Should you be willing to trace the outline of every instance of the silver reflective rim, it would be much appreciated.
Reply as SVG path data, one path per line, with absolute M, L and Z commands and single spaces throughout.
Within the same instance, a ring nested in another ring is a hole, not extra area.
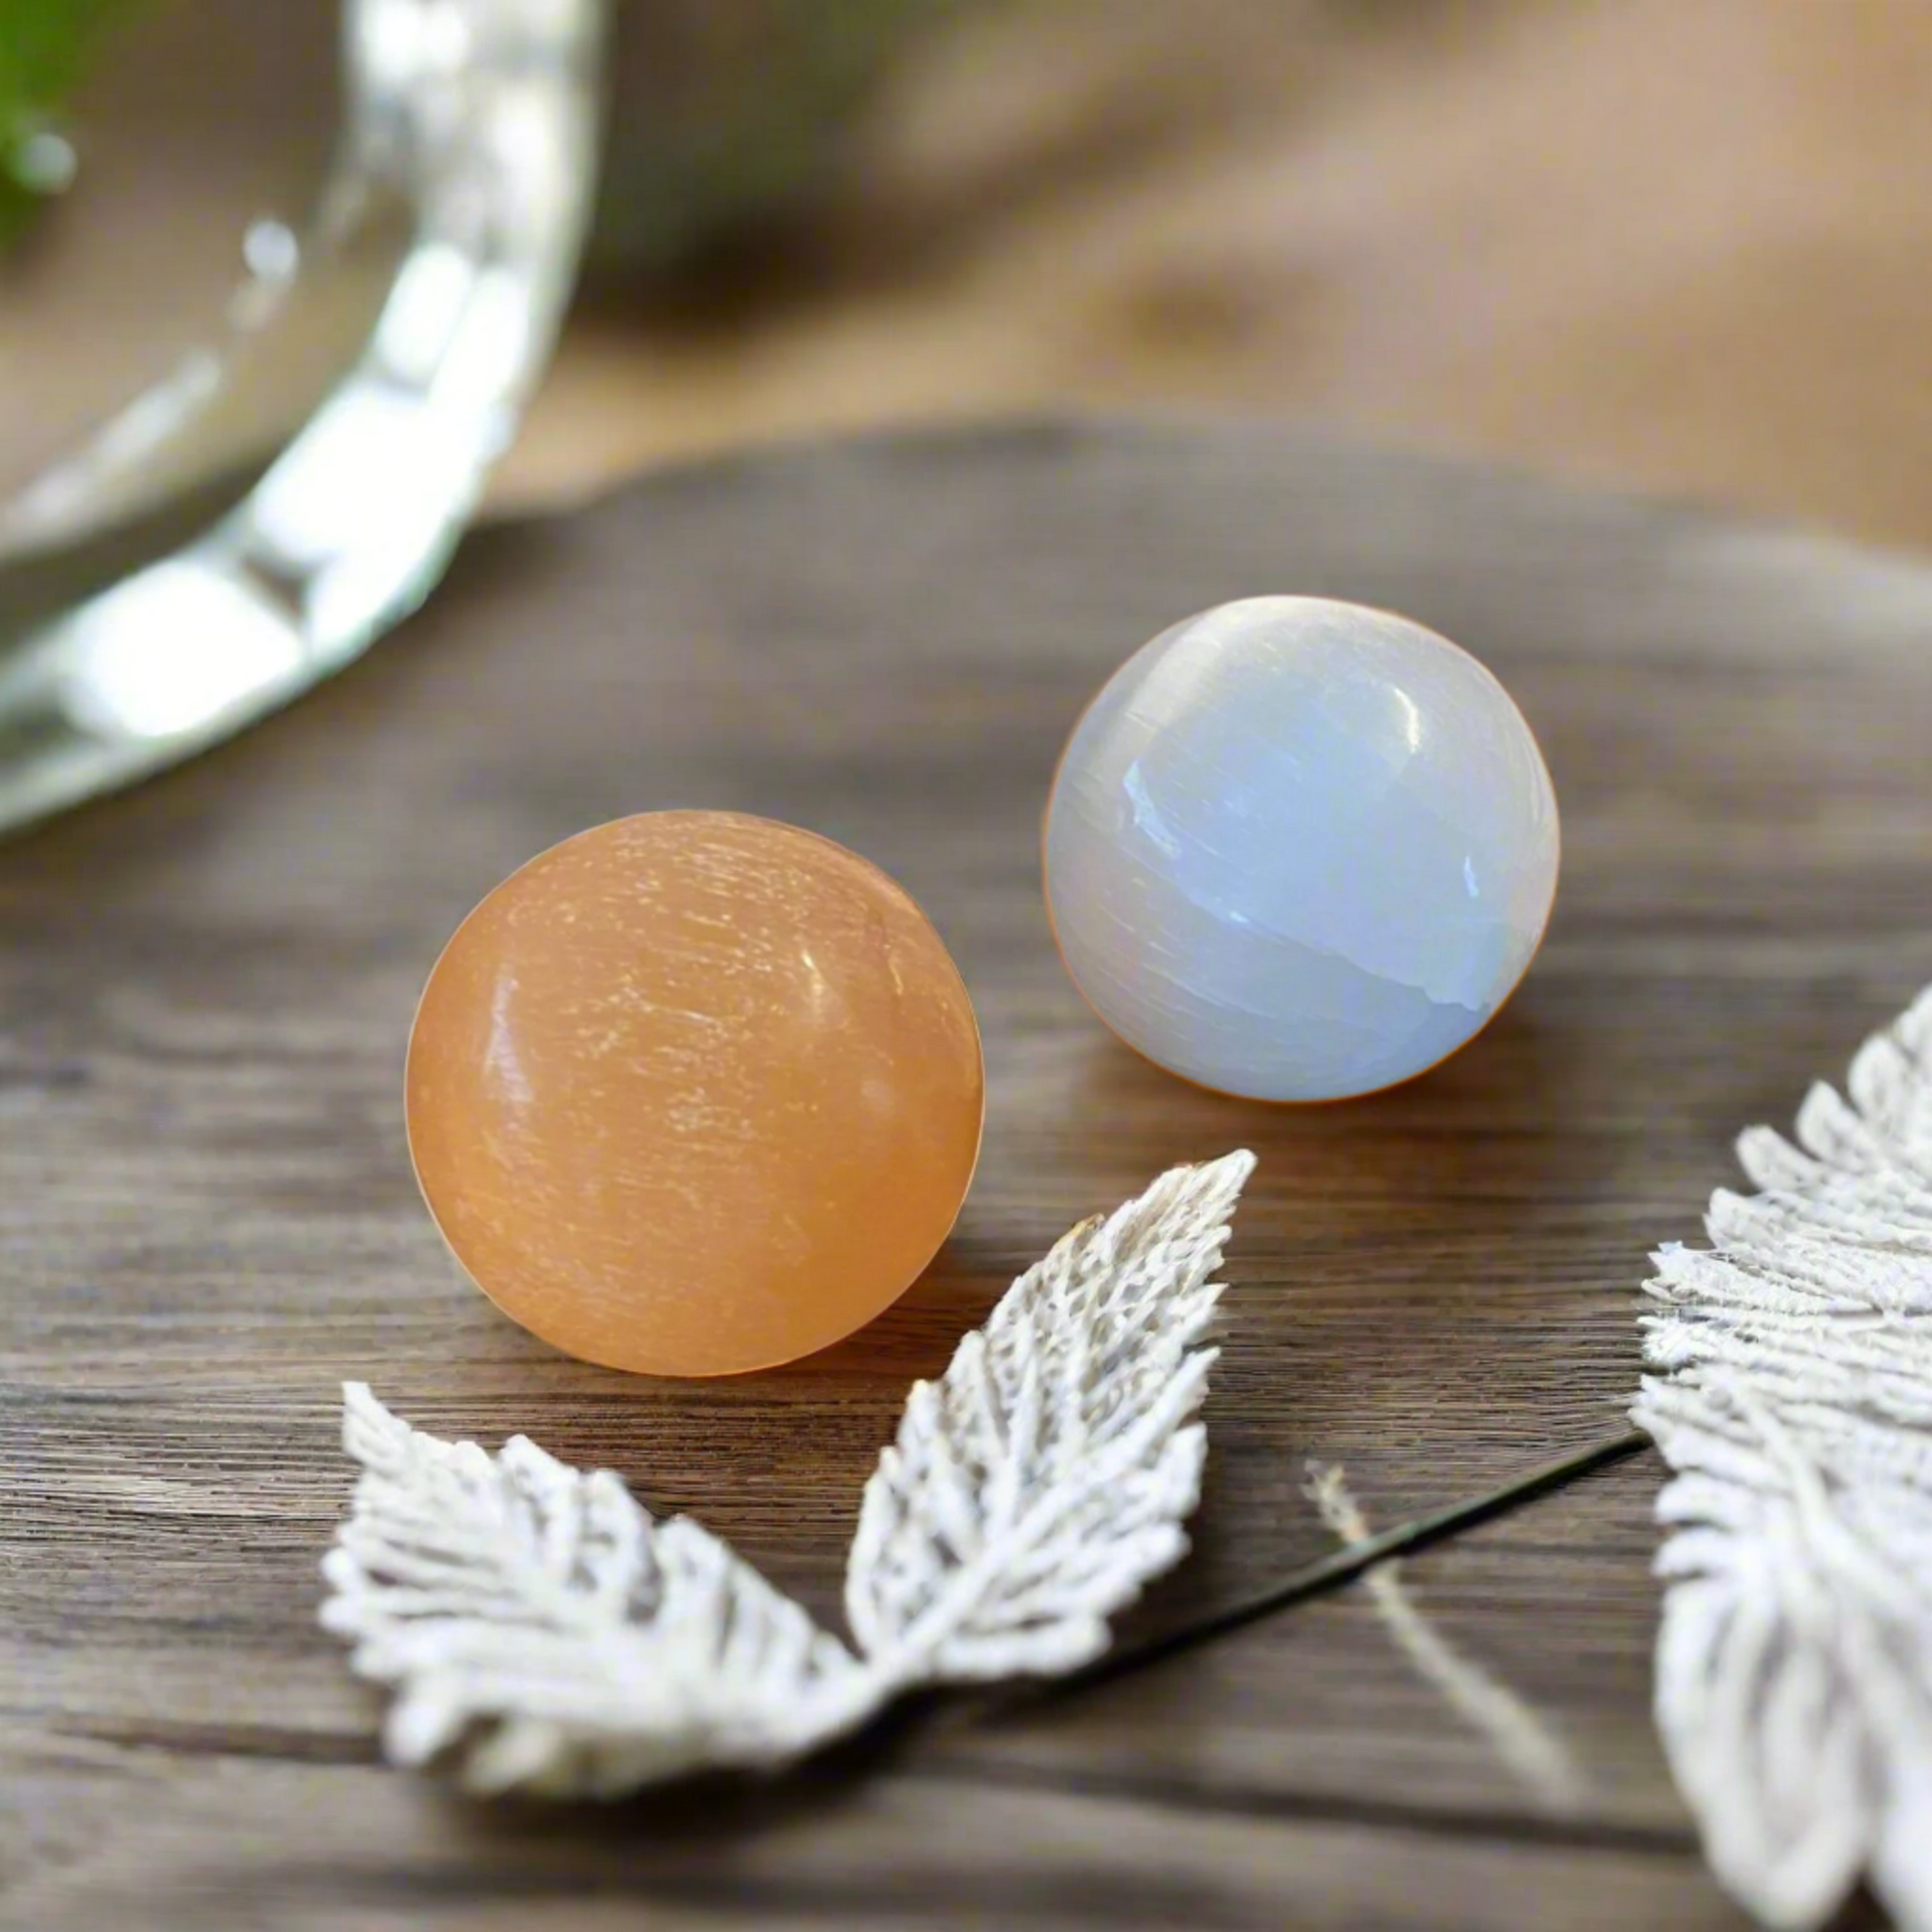
M 437 580 L 548 355 L 575 271 L 595 181 L 601 0 L 345 0 L 345 129 L 322 199 L 306 235 L 265 223 L 246 238 L 250 276 L 231 302 L 224 340 L 193 355 L 0 510 L 0 559 L 43 558 L 152 495 L 239 373 L 258 371 L 299 332 L 310 363 L 319 314 L 343 341 L 314 410 L 242 498 L 187 544 L 148 559 L 75 605 L 0 639 L 0 832 L 150 774 L 228 736 L 349 662 L 421 601 Z

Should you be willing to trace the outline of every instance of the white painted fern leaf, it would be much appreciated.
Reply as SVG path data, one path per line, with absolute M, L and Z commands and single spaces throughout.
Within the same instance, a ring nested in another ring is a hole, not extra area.
M 1707 1217 L 1712 1249 L 1664 1248 L 1648 1291 L 1663 1307 L 1645 1317 L 1648 1376 L 1633 1414 L 1678 1473 L 1659 1498 L 1659 1520 L 1671 1530 L 1657 1567 L 1668 1584 L 1658 1649 L 1656 1710 L 1668 1753 L 1721 1881 L 1764 1922 L 1801 1932 L 1823 1925 L 1863 1875 L 1907 1932 L 1932 1932 L 1932 989 L 1888 1032 L 1867 1042 L 1852 1063 L 1847 1098 L 1817 1086 L 1797 1116 L 1798 1147 L 1762 1127 L 1741 1137 L 1740 1160 L 1760 1191 L 1749 1199 L 1720 1190 Z
M 363 1466 L 350 1517 L 326 1561 L 325 1627 L 355 1642 L 354 1669 L 398 1691 L 384 1733 L 391 1759 L 416 1765 L 461 1742 L 464 1781 L 473 1788 L 612 1794 L 701 1765 L 778 1762 L 869 1712 L 858 1666 L 845 1649 L 716 1538 L 688 1519 L 656 1524 L 610 1472 L 579 1473 L 519 1436 L 492 1458 L 475 1444 L 447 1444 L 401 1424 L 360 1384 L 345 1389 L 345 1446 Z
M 1173 1171 L 1110 1218 L 1082 1224 L 1018 1281 L 937 1383 L 914 1385 L 897 1438 L 869 1484 L 846 1579 L 856 1655 L 693 1521 L 655 1522 L 609 1472 L 579 1473 L 518 1437 L 492 1458 L 475 1444 L 447 1444 L 400 1423 L 360 1384 L 345 1389 L 345 1448 L 362 1466 L 351 1512 L 326 1562 L 325 1626 L 354 1642 L 353 1668 L 396 1692 L 384 1738 L 391 1759 L 414 1765 L 453 1751 L 471 1788 L 609 1796 L 694 1768 L 778 1765 L 848 1730 L 912 1684 L 1066 1670 L 1105 1649 L 1108 1617 L 1183 1554 L 1206 1443 L 1195 1416 L 1214 1351 L 1197 1345 L 1221 1291 L 1211 1281 L 1252 1157 Z
M 1197 1346 L 1222 1291 L 1214 1281 L 1234 1203 L 1255 1162 L 1243 1152 L 1202 1168 L 1174 1170 L 1112 1216 L 1079 1225 L 1014 1285 L 983 1328 L 965 1336 L 941 1381 L 914 1385 L 897 1436 L 869 1482 L 847 1570 L 846 1609 L 854 1634 L 876 1667 L 906 1683 L 1055 1673 L 1072 1669 L 1107 1648 L 1107 1617 L 1135 1599 L 1145 1582 L 1175 1564 L 1188 1548 L 1181 1524 L 1197 1502 L 1206 1434 L 1194 1418 L 1217 1350 Z

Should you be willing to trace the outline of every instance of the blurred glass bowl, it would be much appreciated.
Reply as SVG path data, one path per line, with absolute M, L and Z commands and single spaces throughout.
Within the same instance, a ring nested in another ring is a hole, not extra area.
M 259 0 L 204 0 L 196 8 L 136 12 L 97 78 L 78 198 L 101 194 L 103 220 L 66 219 L 38 228 L 6 259 L 0 337 L 10 435 L 0 485 L 0 831 L 150 773 L 224 737 L 346 663 L 423 598 L 437 577 L 548 355 L 584 238 L 596 175 L 601 0 L 343 0 L 338 61 L 315 9 L 277 7 L 277 35 L 237 35 L 256 65 L 181 56 L 184 18 L 217 40 Z M 288 122 L 273 176 L 233 174 L 230 151 L 264 115 Z M 67 304 L 87 321 L 70 354 L 47 321 Z

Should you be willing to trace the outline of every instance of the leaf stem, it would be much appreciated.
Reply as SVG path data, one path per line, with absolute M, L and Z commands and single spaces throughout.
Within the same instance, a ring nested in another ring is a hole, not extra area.
M 1308 1565 L 1258 1594 L 1100 1657 L 1086 1667 L 1021 1695 L 1016 1704 L 1030 1705 L 1066 1696 L 1182 1652 L 1352 1581 L 1374 1566 L 1395 1557 L 1424 1549 L 1500 1515 L 1597 1469 L 1630 1457 L 1650 1445 L 1650 1436 L 1634 1429 L 1571 1452 L 1531 1470 L 1492 1491 L 1396 1526 Z

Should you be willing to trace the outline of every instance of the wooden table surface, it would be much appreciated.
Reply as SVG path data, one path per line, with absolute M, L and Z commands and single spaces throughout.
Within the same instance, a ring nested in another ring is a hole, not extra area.
M 905 1391 L 1064 1226 L 1181 1160 L 1248 1144 L 1263 1160 L 1236 1231 L 1196 1554 L 1134 1614 L 1145 1633 L 1233 1600 L 1332 1546 L 1302 1490 L 1308 1457 L 1340 1463 L 1376 1526 L 1470 1495 L 1615 1428 L 1637 1372 L 1636 1294 L 1651 1245 L 1690 1236 L 1742 1124 L 1779 1120 L 1932 973 L 1932 572 L 1826 540 L 1232 428 L 1038 426 L 783 451 L 655 478 L 580 516 L 479 539 L 426 614 L 351 674 L 221 754 L 0 852 L 0 1925 L 28 1929 L 803 1928 L 1721 1928 L 1740 1923 L 1707 1878 L 1647 1720 L 1655 1458 L 1647 1452 L 1414 1560 L 1407 1580 L 1433 1627 L 1539 1712 L 1588 1781 L 1582 1812 L 1555 1816 L 1403 1659 L 1359 1585 L 1076 1696 L 1006 1709 L 944 1697 L 774 1787 L 705 1789 L 594 1811 L 476 1806 L 377 1762 L 378 1703 L 316 1626 L 317 1566 L 351 1486 L 338 1444 L 338 1382 L 361 1376 L 412 1421 L 492 1444 L 521 1429 L 569 1459 L 615 1467 L 657 1509 L 694 1511 L 829 1618 L 858 1492 Z M 402 1142 L 399 1065 L 415 994 L 441 943 L 475 899 L 529 854 L 596 820 L 678 803 L 791 817 L 859 848 L 904 880 L 942 927 L 979 1001 L 991 1082 L 985 1164 L 954 1240 L 900 1308 L 824 1357 L 731 1384 L 652 1384 L 562 1360 L 505 1322 L 456 1276 L 415 1196 Z M 1551 940 L 1517 1001 L 1475 1047 L 1419 1083 L 1343 1108 L 1281 1111 L 1204 1095 L 1143 1065 L 1093 1023 L 1060 971 L 1037 900 L 1035 824 L 1058 744 L 1087 693 L 1119 659 L 1177 614 L 1265 589 L 1333 594 L 1400 608 L 1475 648 L 1507 679 L 1544 742 L 1566 813 L 1567 872 Z

